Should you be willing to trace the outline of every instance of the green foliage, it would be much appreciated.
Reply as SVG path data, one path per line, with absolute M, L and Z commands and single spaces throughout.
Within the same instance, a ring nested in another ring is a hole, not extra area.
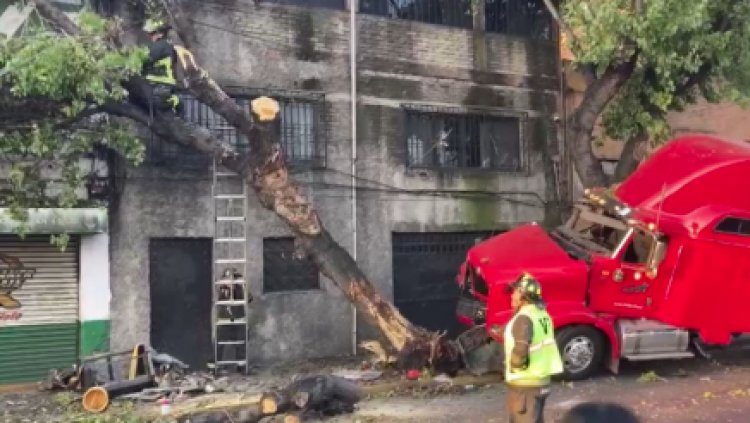
M 6 207 L 13 218 L 25 221 L 27 208 L 52 207 L 67 208 L 87 205 L 82 202 L 85 184 L 92 169 L 82 165 L 81 159 L 100 146 L 111 148 L 136 165 L 144 159 L 145 148 L 128 127 L 96 113 L 97 106 L 110 101 L 122 101 L 125 93 L 120 82 L 139 71 L 148 52 L 143 48 L 115 50 L 107 42 L 111 30 L 110 23 L 93 13 L 84 12 L 79 15 L 80 36 L 63 37 L 40 30 L 21 37 L 0 39 L 0 89 L 19 97 L 35 97 L 53 100 L 60 105 L 60 113 L 54 118 L 31 116 L 26 125 L 11 125 L 0 121 L 0 171 L 6 176 L 0 182 L 0 207 Z M 63 249 L 69 236 L 62 234 L 51 238 L 51 242 Z M 22 236 L 25 231 L 23 224 L 20 231 Z
M 97 123 L 89 121 L 85 129 L 73 127 L 61 128 L 46 123 L 26 129 L 5 132 L 0 139 L 0 161 L 9 165 L 5 190 L 0 192 L 0 206 L 21 209 L 29 207 L 55 207 L 68 208 L 82 205 L 80 192 L 83 188 L 90 170 L 82 166 L 80 159 L 100 145 L 112 148 L 120 153 L 128 160 L 136 164 L 143 160 L 146 148 L 127 128 L 121 124 L 104 121 Z
M 3 73 L 1 83 L 5 86 L 10 86 L 13 93 L 19 97 L 30 96 L 41 96 L 69 103 L 64 112 L 69 116 L 74 116 L 82 111 L 87 104 L 101 104 L 108 100 L 120 100 L 124 93 L 118 82 L 139 71 L 145 56 L 144 49 L 131 49 L 123 51 L 113 51 L 106 48 L 101 35 L 86 33 L 79 37 L 60 37 L 50 34 L 39 34 L 35 36 L 7 40 L 0 44 L 0 67 Z M 98 28 L 92 19 L 91 28 Z
M 620 63 L 638 51 L 638 60 L 635 73 L 605 112 L 604 123 L 608 135 L 618 139 L 625 139 L 646 132 L 654 142 L 660 142 L 669 137 L 670 131 L 665 119 L 667 112 L 680 109 L 697 100 L 699 94 L 710 101 L 727 101 L 743 102 L 750 98 L 750 2 L 734 0 L 694 0 L 687 3 L 683 0 L 567 0 L 562 10 L 563 17 L 576 35 L 577 40 L 571 43 L 572 50 L 581 64 L 592 65 L 600 73 L 609 66 Z

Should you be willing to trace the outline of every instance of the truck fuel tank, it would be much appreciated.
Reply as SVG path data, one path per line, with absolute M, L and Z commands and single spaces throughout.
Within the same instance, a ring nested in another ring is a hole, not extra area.
M 641 319 L 621 319 L 616 324 L 616 329 L 621 347 L 621 356 L 632 361 L 663 359 L 690 358 L 695 355 L 689 350 L 690 340 L 690 332 L 682 329 L 653 320 Z

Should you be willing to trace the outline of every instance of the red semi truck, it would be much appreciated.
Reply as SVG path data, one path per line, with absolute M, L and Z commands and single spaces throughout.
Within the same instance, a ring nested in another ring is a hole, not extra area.
M 565 365 L 565 378 L 586 379 L 604 363 L 616 374 L 621 359 L 644 360 L 686 358 L 704 354 L 707 345 L 727 345 L 739 334 L 750 332 L 750 188 L 750 146 L 706 136 L 688 136 L 673 140 L 658 150 L 621 184 L 610 189 L 586 190 L 584 197 L 574 207 L 567 223 L 549 232 L 534 223 L 524 225 L 484 241 L 471 248 L 458 276 L 462 294 L 457 311 L 458 318 L 467 325 L 483 325 L 493 340 L 502 342 L 503 327 L 511 318 L 510 298 L 502 289 L 523 272 L 530 272 L 540 281 L 547 306 L 556 328 L 556 336 Z

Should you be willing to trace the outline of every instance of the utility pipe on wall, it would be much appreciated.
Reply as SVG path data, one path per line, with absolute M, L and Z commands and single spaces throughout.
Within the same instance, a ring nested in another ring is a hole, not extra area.
M 352 258 L 357 262 L 357 175 L 357 69 L 357 30 L 356 21 L 358 0 L 349 0 L 350 30 L 350 82 L 351 104 L 351 207 L 352 241 Z M 352 352 L 355 356 L 357 352 L 357 314 L 356 307 L 352 304 Z

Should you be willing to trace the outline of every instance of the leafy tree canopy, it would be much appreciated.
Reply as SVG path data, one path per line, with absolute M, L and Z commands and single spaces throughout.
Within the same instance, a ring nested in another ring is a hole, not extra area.
M 41 27 L 23 36 L 0 40 L 0 119 L 0 162 L 4 163 L 2 170 L 8 177 L 0 192 L 0 206 L 9 208 L 13 217 L 23 220 L 25 209 L 33 207 L 73 207 L 81 205 L 79 192 L 87 176 L 80 163 L 80 158 L 94 150 L 95 145 L 103 145 L 117 151 L 132 163 L 139 163 L 144 158 L 144 147 L 125 123 L 112 120 L 100 112 L 99 107 L 108 102 L 121 102 L 126 94 L 120 83 L 131 75 L 139 72 L 148 51 L 142 48 L 112 49 L 109 42 L 113 24 L 88 11 L 79 15 L 80 34 L 62 37 Z
M 710 101 L 724 101 L 744 102 L 750 93 L 750 2 L 741 0 L 597 0 L 565 0 L 560 15 L 573 34 L 570 46 L 581 68 L 589 68 L 594 75 L 601 74 L 607 67 L 626 60 L 636 52 L 638 58 L 634 72 L 605 110 L 603 121 L 607 134 L 616 139 L 626 140 L 642 133 L 648 134 L 653 142 L 662 142 L 670 136 L 670 129 L 665 119 L 667 111 L 680 110 L 701 96 Z

